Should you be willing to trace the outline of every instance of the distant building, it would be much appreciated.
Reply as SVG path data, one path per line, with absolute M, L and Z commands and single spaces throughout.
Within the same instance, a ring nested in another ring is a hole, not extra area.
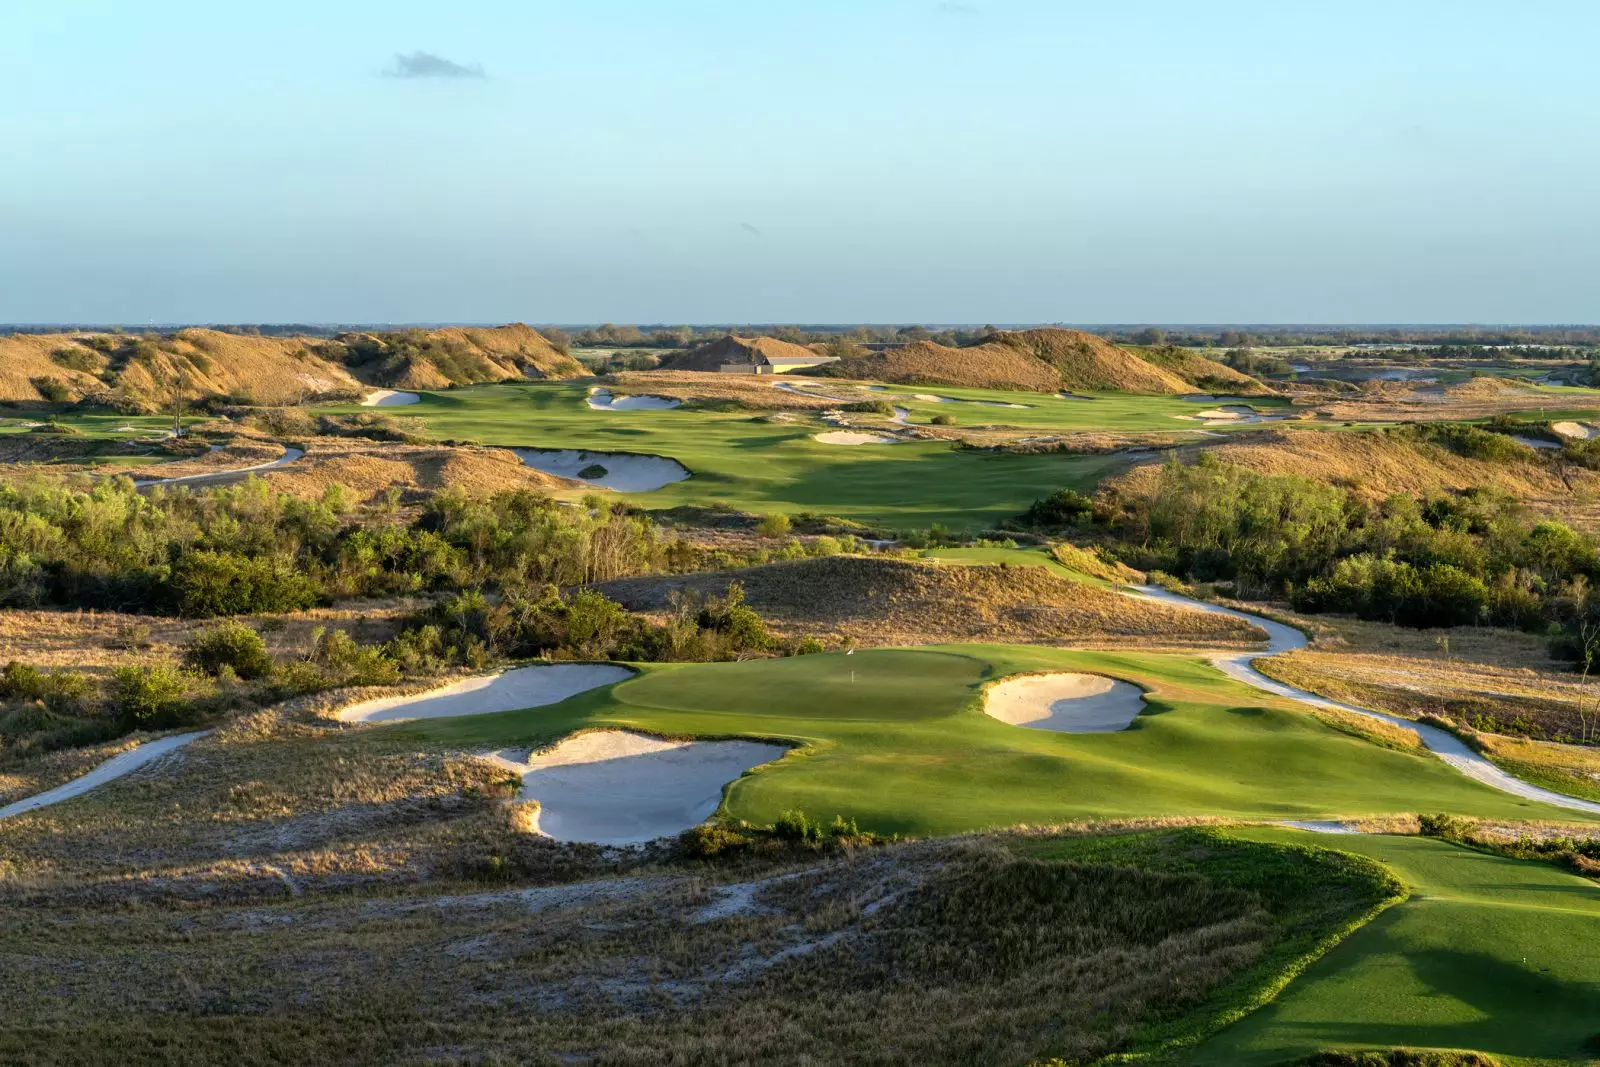
M 702 371 L 736 374 L 779 374 L 818 366 L 836 361 L 836 357 L 823 355 L 809 347 L 768 337 L 747 338 L 731 335 L 698 347 L 664 362 L 661 369 Z

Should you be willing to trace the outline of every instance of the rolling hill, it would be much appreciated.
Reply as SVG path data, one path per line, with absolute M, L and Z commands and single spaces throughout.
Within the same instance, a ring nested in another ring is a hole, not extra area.
M 999 333 L 979 344 L 955 349 L 928 341 L 844 360 L 806 373 L 824 376 L 882 381 L 897 384 L 932 384 L 1041 391 L 1112 391 L 1173 395 L 1209 390 L 1258 393 L 1266 391 L 1259 382 L 1230 368 L 1198 356 L 1169 357 L 1164 351 L 1142 355 L 1085 332 L 1055 328 Z
M 342 335 L 331 341 L 297 336 L 270 337 L 193 327 L 168 334 L 70 333 L 0 336 L 0 400 L 69 402 L 88 399 L 125 411 L 149 411 L 166 404 L 180 387 L 188 399 L 221 398 L 264 404 L 300 403 L 313 398 L 353 397 L 373 387 L 430 389 L 492 381 L 574 377 L 584 373 L 583 368 L 526 325 L 517 324 L 493 328 L 456 328 Z

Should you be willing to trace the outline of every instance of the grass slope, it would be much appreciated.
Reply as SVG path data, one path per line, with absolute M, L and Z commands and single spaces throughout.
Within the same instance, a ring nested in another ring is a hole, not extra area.
M 395 727 L 422 742 L 474 750 L 546 744 L 577 728 L 607 724 L 678 736 L 745 736 L 791 740 L 803 748 L 731 785 L 725 800 L 729 815 L 765 824 L 795 806 L 819 816 L 852 815 L 868 830 L 924 835 L 1084 819 L 1187 815 L 1283 819 L 1441 810 L 1497 818 L 1553 818 L 1570 815 L 1480 786 L 1434 759 L 1373 746 L 1230 681 L 1204 661 L 1185 657 L 1070 651 L 1019 646 L 955 645 L 704 665 L 649 665 L 639 677 L 551 708 Z M 1008 726 L 984 715 L 977 697 L 983 684 L 1005 675 L 1044 670 L 1089 671 L 1127 678 L 1149 689 L 1149 707 L 1130 729 L 1118 733 L 1073 735 Z
M 1487 855 L 1437 840 L 1399 837 L 1353 837 L 1320 843 L 1381 861 L 1415 889 L 1415 895 L 1351 936 L 1305 973 L 1276 1002 L 1231 1027 L 1201 1049 L 1197 1064 L 1279 1064 L 1319 1049 L 1411 1047 L 1474 1050 L 1509 1059 L 1546 1063 L 1592 1060 L 1600 1050 L 1600 887 L 1550 866 Z M 1239 832 L 1252 840 L 1281 843 L 1313 841 L 1312 835 L 1284 830 L 1259 829 Z

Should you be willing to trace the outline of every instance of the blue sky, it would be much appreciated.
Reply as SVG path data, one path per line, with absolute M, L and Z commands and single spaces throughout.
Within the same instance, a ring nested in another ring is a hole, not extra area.
M 1600 89 L 1593 75 L 1600 6 L 1589 2 L 1437 0 L 1227 2 L 938 0 L 442 2 L 15 2 L 0 12 L 0 321 L 147 321 L 1600 322 Z

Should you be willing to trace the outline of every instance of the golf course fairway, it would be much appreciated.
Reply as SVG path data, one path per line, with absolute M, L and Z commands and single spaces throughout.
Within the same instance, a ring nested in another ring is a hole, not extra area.
M 705 664 L 645 664 L 636 678 L 549 707 L 392 727 L 427 743 L 469 751 L 547 745 L 579 728 L 617 726 L 670 737 L 772 739 L 798 746 L 786 756 L 730 785 L 723 806 L 730 817 L 767 824 L 794 807 L 823 818 L 842 814 L 879 833 L 934 835 L 1021 824 L 1040 825 L 1073 820 L 1188 815 L 1278 820 L 1441 811 L 1488 818 L 1571 819 L 1573 814 L 1493 790 L 1465 777 L 1435 758 L 1392 750 L 1329 727 L 1293 705 L 1233 682 L 1203 660 L 1185 656 L 1069 651 L 1022 646 L 956 645 Z M 983 714 L 980 689 L 1003 676 L 1038 671 L 1100 672 L 1144 687 L 1148 705 L 1127 730 L 1098 734 L 1062 734 L 1010 726 Z
M 1413 895 L 1346 938 L 1287 987 L 1276 1000 L 1219 1033 L 1199 1049 L 1193 1062 L 1208 1065 L 1268 1065 L 1293 1061 L 1320 1049 L 1383 1049 L 1399 1047 L 1482 1051 L 1507 1063 L 1573 1063 L 1600 1058 L 1600 887 L 1549 864 L 1503 858 L 1430 838 L 1375 836 L 1326 837 L 1275 828 L 1240 828 L 1228 832 L 1255 841 L 1319 845 L 1377 859 L 1413 888 Z
M 691 478 L 645 493 L 627 494 L 635 502 L 650 509 L 716 504 L 756 513 L 812 511 L 895 529 L 925 528 L 936 522 L 955 528 L 982 530 L 1025 509 L 1032 501 L 1065 486 L 1088 492 L 1103 478 L 1124 468 L 1129 460 L 1114 454 L 1013 454 L 961 448 L 950 442 L 909 440 L 890 448 L 839 448 L 813 439 L 821 424 L 806 419 L 769 423 L 761 412 L 683 407 L 667 410 L 593 411 L 588 405 L 588 383 L 554 382 L 487 385 L 424 393 L 402 415 L 421 418 L 436 437 L 495 446 L 620 452 L 671 457 L 689 469 Z M 1077 429 L 1107 428 L 1181 430 L 1186 424 L 1170 418 L 1194 408 L 1175 398 L 1116 397 L 1090 404 L 1068 402 L 1046 395 L 995 393 L 1040 405 L 1025 409 L 929 404 L 913 421 L 958 407 L 964 420 Z M 367 409 L 347 404 L 321 410 L 358 412 Z

